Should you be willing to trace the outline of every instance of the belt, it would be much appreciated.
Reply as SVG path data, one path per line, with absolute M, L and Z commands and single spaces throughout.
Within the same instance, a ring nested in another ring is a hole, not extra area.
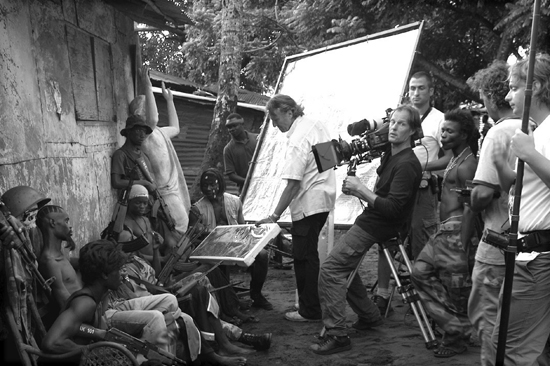
M 533 252 L 531 251 L 540 252 L 545 252 L 550 251 L 550 230 L 543 230 L 539 231 L 534 231 L 527 233 L 524 237 L 519 240 L 520 244 L 518 248 L 518 252 Z

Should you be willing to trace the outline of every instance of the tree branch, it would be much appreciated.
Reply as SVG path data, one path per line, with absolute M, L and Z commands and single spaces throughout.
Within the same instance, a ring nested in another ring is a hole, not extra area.
M 429 61 L 420 54 L 418 53 L 415 60 L 423 69 L 431 71 L 434 76 L 448 84 L 454 88 L 462 94 L 466 98 L 478 102 L 482 103 L 481 98 L 476 93 L 472 92 L 466 83 L 460 79 L 457 78 L 435 64 Z

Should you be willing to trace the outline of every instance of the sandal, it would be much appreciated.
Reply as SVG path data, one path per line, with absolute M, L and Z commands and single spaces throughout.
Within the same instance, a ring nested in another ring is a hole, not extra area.
M 467 349 L 466 345 L 462 344 L 457 346 L 446 345 L 440 344 L 439 347 L 434 350 L 434 356 L 437 358 L 448 358 L 464 353 Z

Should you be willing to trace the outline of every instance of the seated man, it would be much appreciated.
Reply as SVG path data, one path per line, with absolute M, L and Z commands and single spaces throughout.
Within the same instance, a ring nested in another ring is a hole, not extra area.
M 224 225 L 230 225 L 245 224 L 242 212 L 242 203 L 238 197 L 225 192 L 226 185 L 223 176 L 218 170 L 211 168 L 203 172 L 200 178 L 200 184 L 201 190 L 204 195 L 193 207 L 197 209 L 202 216 L 204 225 L 211 231 L 217 226 Z M 269 258 L 266 250 L 262 250 L 256 257 L 254 263 L 248 268 L 251 274 L 250 291 L 250 296 L 253 302 L 252 306 L 269 310 L 273 309 L 273 305 L 263 296 L 262 289 L 267 275 Z M 190 215 L 190 224 L 193 225 L 193 215 Z
M 121 276 L 120 271 L 127 258 L 113 242 L 105 240 L 99 240 L 85 245 L 80 251 L 79 263 L 84 287 L 71 295 L 67 300 L 65 309 L 56 320 L 42 341 L 42 349 L 47 352 L 54 353 L 65 353 L 83 347 L 84 340 L 78 338 L 80 324 L 88 324 L 97 328 L 106 329 L 108 324 L 132 335 L 142 332 L 141 338 L 149 341 L 165 351 L 173 352 L 175 344 L 173 333 L 168 330 L 163 313 L 157 310 L 119 312 L 125 320 L 120 322 L 113 318 L 106 319 L 101 309 L 103 297 L 111 290 L 115 290 L 121 285 Z M 176 309 L 164 309 L 167 311 Z
M 440 210 L 440 227 L 436 235 L 432 236 L 415 261 L 411 279 L 419 294 L 429 315 L 445 332 L 440 346 L 434 350 L 435 357 L 451 357 L 466 350 L 465 339 L 469 338 L 472 328 L 467 315 L 467 304 L 471 288 L 471 277 L 478 240 L 474 228 L 475 216 L 469 205 L 469 196 L 465 197 L 454 191 L 455 188 L 466 188 L 466 181 L 473 179 L 477 167 L 478 133 L 470 112 L 462 109 L 446 113 L 442 128 L 441 141 L 445 150 L 452 150 L 453 156 L 444 172 Z
M 126 242 L 135 239 L 143 235 L 150 244 L 139 250 L 139 255 L 151 264 L 156 272 L 160 272 L 162 267 L 161 262 L 165 262 L 165 258 L 161 254 L 161 247 L 164 241 L 162 236 L 153 229 L 150 220 L 146 215 L 148 210 L 149 200 L 149 195 L 147 189 L 143 186 L 135 183 L 131 188 L 128 197 L 128 209 L 124 223 L 124 230 L 120 233 L 119 242 Z
M 161 262 L 169 257 L 162 257 L 160 250 L 163 238 L 157 233 L 153 231 L 151 223 L 146 215 L 147 208 L 149 197 L 146 188 L 140 185 L 133 185 L 130 189 L 127 214 L 125 220 L 124 230 L 120 234 L 119 238 L 120 242 L 126 242 L 137 239 L 143 234 L 151 244 L 139 250 L 139 255 L 150 263 L 156 273 L 160 273 L 161 269 Z M 229 286 L 224 288 L 217 292 L 217 296 L 221 309 L 221 316 L 227 319 L 232 320 L 239 325 L 243 322 L 249 320 L 257 320 L 251 316 L 241 313 L 238 309 L 238 299 L 233 289 Z M 209 273 L 208 277 L 216 287 L 223 287 L 228 285 L 229 281 L 220 269 L 216 268 L 214 271 Z M 189 274 L 204 270 L 206 266 L 197 266 Z
M 49 276 L 57 276 L 52 287 L 54 297 L 62 307 L 72 293 L 81 288 L 81 283 L 75 271 L 71 266 L 61 251 L 61 243 L 71 232 L 68 215 L 61 207 L 48 205 L 43 207 L 38 213 L 38 225 L 41 229 L 45 240 L 45 249 L 40 259 L 42 272 Z M 267 349 L 270 344 L 271 334 L 258 336 L 251 334 L 243 333 L 240 328 L 235 327 L 231 333 L 228 329 L 228 334 L 234 336 L 231 338 L 261 349 Z M 122 310 L 134 310 L 135 302 L 127 301 L 138 296 L 134 295 L 130 297 L 120 296 L 122 297 L 111 296 L 111 301 L 107 307 L 107 315 L 110 315 L 109 309 Z M 171 302 L 176 299 L 171 295 L 162 302 L 154 299 L 158 296 L 147 296 L 151 293 L 142 293 L 138 297 L 145 297 L 138 304 L 140 308 L 146 307 L 148 309 L 155 306 L 172 307 Z M 232 346 L 228 341 L 226 336 L 221 331 L 222 327 L 219 321 L 215 324 L 216 330 L 220 330 L 217 334 L 218 341 L 224 342 L 222 348 L 227 353 L 244 353 L 242 349 Z M 205 317 L 206 307 L 200 307 L 198 303 L 194 304 L 192 313 L 186 311 L 185 314 Z M 134 212 L 137 218 L 136 210 L 142 205 L 132 205 L 142 197 L 133 197 L 130 201 L 130 212 Z M 144 191 L 147 196 L 146 190 L 142 185 L 137 188 L 132 190 L 136 196 L 138 192 Z M 227 364 L 230 358 L 220 356 L 220 362 Z M 198 292 L 209 294 L 202 286 L 195 286 L 202 288 Z M 123 232 L 121 238 L 130 233 Z M 164 301 L 168 301 L 170 305 L 163 305 Z M 151 301 L 153 305 L 148 305 L 146 301 Z M 211 354 L 214 358 L 219 356 L 216 354 Z M 154 251 L 158 253 L 158 245 Z M 151 267 L 152 272 L 154 277 L 154 271 Z M 122 315 L 118 312 L 116 316 Z M 207 324 L 203 321 L 202 325 Z
M 41 240 L 39 240 L 40 235 L 37 231 L 36 226 L 36 216 L 37 210 L 49 202 L 51 198 L 48 198 L 42 193 L 28 186 L 17 186 L 6 191 L 2 196 L 2 200 L 9 210 L 11 214 L 23 224 L 23 233 L 32 244 L 34 252 L 38 254 L 42 251 L 42 245 Z
M 319 292 L 323 321 L 327 334 L 319 343 L 311 346 L 312 351 L 323 356 L 351 349 L 351 343 L 346 326 L 346 300 L 359 318 L 353 325 L 354 328 L 363 330 L 382 324 L 382 319 L 378 307 L 369 299 L 366 287 L 362 283 L 360 276 L 354 276 L 350 286 L 346 288 L 348 277 L 360 263 L 363 256 L 375 243 L 384 243 L 398 235 L 401 228 L 407 223 L 414 206 L 414 199 L 419 186 L 422 174 L 420 163 L 411 149 L 411 144 L 416 139 L 421 128 L 420 117 L 417 111 L 409 106 L 400 106 L 393 111 L 389 124 L 388 137 L 389 145 L 381 159 L 380 167 L 377 169 L 378 179 L 373 192 L 363 184 L 357 176 L 347 176 L 343 183 L 342 192 L 365 200 L 368 204 L 363 212 L 330 253 L 328 257 L 322 265 L 319 277 Z

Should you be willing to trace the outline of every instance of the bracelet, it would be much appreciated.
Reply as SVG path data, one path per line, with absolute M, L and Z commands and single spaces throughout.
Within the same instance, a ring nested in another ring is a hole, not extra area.
M 276 220 L 278 220 L 280 217 L 280 215 L 279 215 L 274 212 L 270 215 Z
M 278 217 L 277 217 L 273 214 L 271 215 L 268 216 L 268 217 L 272 223 L 276 223 L 278 219 Z

